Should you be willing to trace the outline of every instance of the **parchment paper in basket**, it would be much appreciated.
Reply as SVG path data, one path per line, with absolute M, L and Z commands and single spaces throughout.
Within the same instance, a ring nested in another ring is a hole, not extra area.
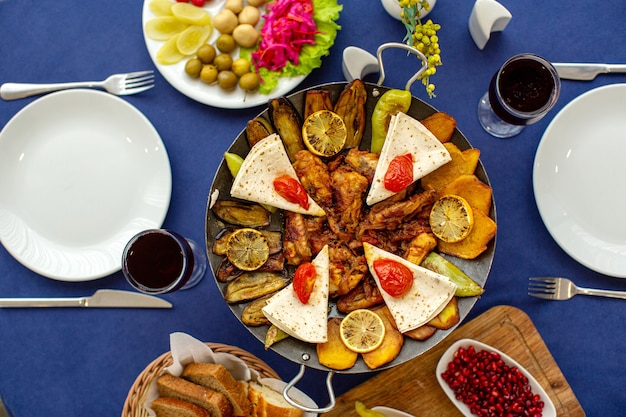
M 214 352 L 209 346 L 187 334 L 180 332 L 170 334 L 170 347 L 173 363 L 164 371 L 176 376 L 180 376 L 185 366 L 193 362 L 222 364 L 235 379 L 242 381 L 256 381 L 271 388 L 280 393 L 287 384 L 282 381 L 271 378 L 260 378 L 257 371 L 249 368 L 245 362 L 236 356 L 223 352 Z M 153 379 L 147 394 L 146 399 L 143 405 L 150 417 L 155 417 L 155 412 L 149 407 L 153 400 L 159 397 L 156 378 Z M 308 407 L 317 407 L 316 403 L 306 395 L 297 389 L 293 389 L 292 395 L 298 402 Z M 304 413 L 304 416 L 311 417 L 316 415 L 312 413 Z

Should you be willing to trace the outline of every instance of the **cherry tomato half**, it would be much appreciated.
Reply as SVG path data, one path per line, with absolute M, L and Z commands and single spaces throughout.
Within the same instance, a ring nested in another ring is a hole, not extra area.
M 373 266 L 377 276 L 378 276 L 382 289 L 390 295 L 394 297 L 399 297 L 403 295 L 412 287 L 413 281 L 413 273 L 408 267 L 394 260 L 388 259 L 379 259 L 374 261 Z
M 384 185 L 387 190 L 394 192 L 398 192 L 403 190 L 413 182 L 413 158 L 411 153 L 397 156 L 390 161 L 389 166 L 384 177 Z
M 314 287 L 317 273 L 314 265 L 308 261 L 298 266 L 295 272 L 293 280 L 293 288 L 298 298 L 303 304 L 307 304 Z
M 273 186 L 277 193 L 287 200 L 292 203 L 298 204 L 306 210 L 309 208 L 308 194 L 307 194 L 305 189 L 298 180 L 287 175 L 284 175 L 277 178 L 273 181 Z

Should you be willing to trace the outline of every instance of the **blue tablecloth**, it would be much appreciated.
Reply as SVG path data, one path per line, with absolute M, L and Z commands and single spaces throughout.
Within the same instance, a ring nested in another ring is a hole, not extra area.
M 566 302 L 545 302 L 526 295 L 527 277 L 541 275 L 567 276 L 584 286 L 626 290 L 626 280 L 600 275 L 578 264 L 557 245 L 542 222 L 535 203 L 532 186 L 533 158 L 543 132 L 558 110 L 580 94 L 604 84 L 626 82 L 626 75 L 602 76 L 591 82 L 563 81 L 559 102 L 549 115 L 513 139 L 497 140 L 480 129 L 475 108 L 495 69 L 514 53 L 534 52 L 556 62 L 599 62 L 622 63 L 626 61 L 626 1 L 614 0 L 598 2 L 524 1 L 501 0 L 514 16 L 505 31 L 494 34 L 483 51 L 476 48 L 467 28 L 473 1 L 439 0 L 430 17 L 441 24 L 440 39 L 444 64 L 433 79 L 438 97 L 429 100 L 420 85 L 413 86 L 413 94 L 456 118 L 460 129 L 479 150 L 494 189 L 498 218 L 496 255 L 485 292 L 470 314 L 471 319 L 495 305 L 514 305 L 531 317 L 588 416 L 623 416 L 626 409 L 626 383 L 625 338 L 626 305 L 624 301 L 580 296 Z M 164 296 L 176 306 L 171 310 L 0 309 L 0 393 L 18 417 L 91 415 L 112 417 L 120 413 L 129 388 L 146 365 L 169 348 L 169 334 L 180 330 L 202 340 L 230 344 L 246 349 L 268 362 L 284 379 L 292 379 L 298 367 L 262 346 L 231 314 L 209 274 L 195 289 Z M 142 38 L 141 1 L 0 1 L 0 82 L 48 82 L 100 79 L 114 73 L 154 68 Z M 173 182 L 172 200 L 164 225 L 202 243 L 208 192 L 222 154 L 248 121 L 263 109 L 226 110 L 203 105 L 183 96 L 157 74 L 155 88 L 146 93 L 124 98 L 147 116 L 163 138 L 171 161 Z M 381 43 L 404 39 L 403 25 L 386 14 L 378 0 L 340 0 L 344 7 L 339 23 L 343 26 L 329 57 L 302 83 L 302 87 L 344 80 L 341 69 L 342 50 L 352 44 L 373 53 Z M 96 281 L 70 283 L 48 279 L 23 267 L 4 248 L 0 249 L 0 297 L 82 296 L 98 288 L 129 289 L 120 272 Z M 320 403 L 325 403 L 324 372 L 308 371 L 300 385 Z M 392 59 L 385 85 L 403 89 L 406 78 L 401 55 Z M 0 128 L 21 109 L 35 99 L 0 102 Z M 334 379 L 337 395 L 367 379 L 369 375 L 337 375 Z M 592 198 L 594 190 L 579 190 Z

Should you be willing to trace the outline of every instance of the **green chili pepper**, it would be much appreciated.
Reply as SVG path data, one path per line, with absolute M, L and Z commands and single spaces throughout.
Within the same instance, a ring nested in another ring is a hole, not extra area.
M 230 173 L 235 178 L 241 167 L 244 160 L 241 156 L 233 153 L 225 152 L 224 154 L 224 158 Z M 260 204 L 271 213 L 277 212 L 277 209 L 275 207 L 265 204 Z
M 412 98 L 410 91 L 404 90 L 391 89 L 387 91 L 381 96 L 376 104 L 372 114 L 372 136 L 370 150 L 375 153 L 380 153 L 382 149 L 389 126 L 391 117 L 399 112 L 407 112 L 411 104 Z
M 432 251 L 424 260 L 421 265 L 423 267 L 445 276 L 449 278 L 451 282 L 455 283 L 457 287 L 455 294 L 456 296 L 463 297 L 479 296 L 485 292 L 483 288 L 455 265 L 442 256 Z

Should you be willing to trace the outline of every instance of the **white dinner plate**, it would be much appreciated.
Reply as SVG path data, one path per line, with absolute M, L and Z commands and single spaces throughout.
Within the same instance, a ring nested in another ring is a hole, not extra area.
M 122 252 L 127 241 L 140 230 L 161 227 L 168 209 L 171 195 L 171 169 L 166 149 L 157 131 L 144 115 L 121 98 L 96 90 L 68 90 L 44 96 L 27 105 L 11 119 L 0 133 L 0 240 L 9 253 L 25 266 L 44 276 L 64 281 L 85 281 L 103 277 L 120 270 Z
M 258 92 L 244 92 L 240 87 L 228 92 L 215 85 L 208 85 L 200 80 L 189 77 L 185 72 L 186 59 L 171 65 L 163 65 L 156 61 L 156 54 L 164 42 L 151 39 L 145 34 L 145 26 L 147 21 L 155 17 L 149 6 L 150 0 L 144 0 L 142 20 L 144 39 L 150 56 L 157 69 L 170 85 L 184 95 L 201 103 L 220 108 L 233 109 L 249 108 L 265 104 L 271 99 L 285 95 L 296 87 L 304 80 L 307 76 L 287 77 L 281 78 L 277 87 L 268 94 L 262 94 Z M 226 0 L 211 0 L 206 2 L 205 8 L 213 17 L 223 9 Z M 208 43 L 214 44 L 219 35 L 218 31 L 214 29 Z M 233 51 L 232 56 L 238 56 L 237 52 Z
M 579 96 L 566 105 L 555 117 L 546 130 L 539 144 L 535 158 L 533 174 L 533 184 L 536 201 L 541 217 L 549 232 L 562 249 L 578 262 L 595 271 L 610 276 L 626 278 L 626 219 L 624 208 L 626 204 L 626 194 L 624 186 L 626 179 L 626 84 L 614 84 L 594 89 Z

